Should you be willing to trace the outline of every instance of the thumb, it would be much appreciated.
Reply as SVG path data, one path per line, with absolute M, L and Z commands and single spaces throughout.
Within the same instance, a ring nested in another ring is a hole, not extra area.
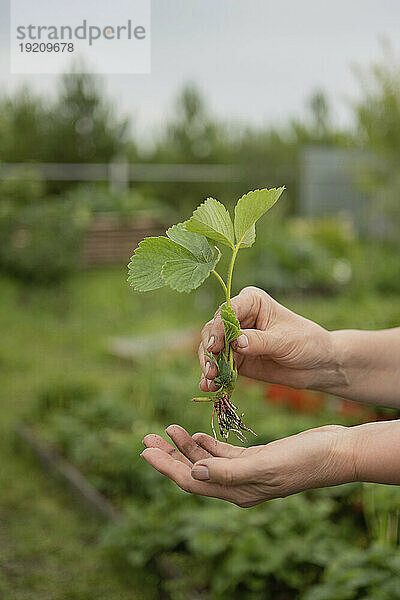
M 266 354 L 273 355 L 274 345 L 274 341 L 271 335 L 267 332 L 255 329 L 244 329 L 241 334 L 232 344 L 234 351 L 242 355 L 264 355 Z
M 192 478 L 198 480 L 221 484 L 227 486 L 235 485 L 247 482 L 249 472 L 248 465 L 248 461 L 244 458 L 236 458 L 232 459 L 226 458 L 216 457 L 214 458 L 206 459 L 196 462 L 191 469 Z

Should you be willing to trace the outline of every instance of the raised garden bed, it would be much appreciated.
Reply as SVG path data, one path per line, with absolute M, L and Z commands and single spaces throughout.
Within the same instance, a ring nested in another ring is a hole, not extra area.
M 92 267 L 106 264 L 127 263 L 133 250 L 144 237 L 151 236 L 164 235 L 166 227 L 162 223 L 151 216 L 142 215 L 128 219 L 123 219 L 110 213 L 100 213 L 95 215 L 89 228 L 85 233 L 82 244 L 80 262 L 83 267 Z

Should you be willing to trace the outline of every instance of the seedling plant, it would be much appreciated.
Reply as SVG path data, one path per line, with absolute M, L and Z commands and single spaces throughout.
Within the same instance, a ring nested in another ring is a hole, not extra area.
M 209 198 L 196 209 L 190 219 L 169 228 L 166 232 L 166 236 L 148 237 L 141 241 L 130 260 L 128 282 L 136 290 L 142 292 L 149 291 L 168 286 L 179 292 L 189 292 L 197 288 L 212 274 L 217 278 L 224 292 L 225 302 L 221 308 L 221 318 L 223 322 L 225 335 L 225 348 L 215 357 L 211 354 L 206 355 L 217 365 L 218 374 L 214 381 L 218 389 L 214 395 L 192 398 L 196 402 L 213 402 L 211 422 L 212 429 L 215 437 L 214 417 L 217 417 L 219 431 L 222 437 L 227 439 L 230 432 L 234 433 L 242 443 L 246 440 L 244 432 L 254 433 L 243 421 L 231 399 L 237 380 L 237 369 L 231 344 L 241 335 L 240 324 L 232 307 L 231 301 L 232 278 L 236 259 L 240 249 L 252 247 L 256 239 L 255 224 L 276 202 L 284 191 L 284 187 L 250 191 L 239 199 L 235 207 L 233 222 L 227 208 L 214 198 Z M 226 282 L 216 269 L 221 256 L 220 244 L 230 249 L 231 253 Z

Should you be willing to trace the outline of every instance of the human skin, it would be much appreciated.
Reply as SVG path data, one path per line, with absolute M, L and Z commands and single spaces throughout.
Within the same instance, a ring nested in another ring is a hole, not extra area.
M 148 434 L 143 441 L 146 448 L 142 453 L 143 458 L 159 471 L 173 480 L 187 492 L 224 499 L 243 507 L 250 507 L 270 499 L 287 496 L 308 489 L 335 485 L 355 481 L 400 484 L 400 421 L 391 421 L 348 427 L 332 425 L 313 429 L 260 446 L 241 448 L 218 441 L 202 432 L 191 436 L 177 424 L 166 429 L 176 448 L 158 435 Z M 331 332 L 283 307 L 262 290 L 247 287 L 231 302 L 241 324 L 242 334 L 233 346 L 239 373 L 255 379 L 301 388 L 318 389 L 364 402 L 400 407 L 400 328 L 384 331 L 341 331 Z M 216 366 L 204 355 L 206 351 L 216 354 L 224 347 L 223 325 L 217 310 L 213 320 L 203 327 L 199 355 L 202 372 L 200 387 L 203 391 L 216 390 L 213 380 L 217 374 Z
M 317 324 L 296 314 L 278 303 L 263 290 L 249 286 L 232 299 L 232 305 L 241 324 L 242 334 L 233 344 L 239 374 L 255 379 L 305 389 L 316 389 L 362 402 L 367 402 L 400 408 L 400 328 L 378 331 L 367 331 L 347 330 L 330 332 Z M 205 351 L 217 353 L 224 347 L 224 329 L 218 310 L 211 321 L 203 327 L 199 351 L 199 359 L 203 374 L 200 384 L 202 391 L 216 390 L 213 380 L 217 374 L 216 366 L 205 356 Z

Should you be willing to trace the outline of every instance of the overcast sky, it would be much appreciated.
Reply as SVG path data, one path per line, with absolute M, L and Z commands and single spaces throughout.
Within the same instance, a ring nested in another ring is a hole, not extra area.
M 386 36 L 400 55 L 400 0 L 338 0 L 334 2 L 319 0 L 172 0 L 152 0 L 152 73 L 148 75 L 110 75 L 104 77 L 110 95 L 121 109 L 134 117 L 141 131 L 148 132 L 160 124 L 171 107 L 179 87 L 188 80 L 196 82 L 204 92 L 213 112 L 225 118 L 256 123 L 282 123 L 287 117 L 304 113 L 305 101 L 316 87 L 325 90 L 332 101 L 336 118 L 341 123 L 348 121 L 350 114 L 346 99 L 356 96 L 357 84 L 350 68 L 352 63 L 366 65 L 381 55 L 379 36 Z M 8 52 L 8 1 L 0 0 L 1 21 L 0 26 L 0 86 L 10 91 L 26 82 L 34 88 L 50 93 L 55 89 L 56 77 L 39 75 L 9 75 Z

